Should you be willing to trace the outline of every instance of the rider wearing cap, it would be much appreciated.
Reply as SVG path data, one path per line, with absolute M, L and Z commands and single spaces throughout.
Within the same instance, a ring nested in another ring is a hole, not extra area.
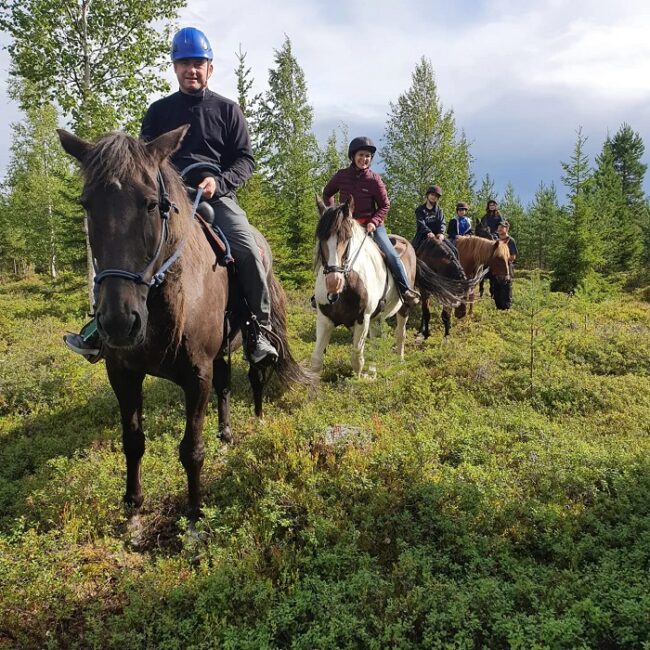
M 334 196 L 338 193 L 340 202 L 345 202 L 351 195 L 354 200 L 354 219 L 373 235 L 375 242 L 385 255 L 387 265 L 397 285 L 403 300 L 406 304 L 417 304 L 420 295 L 410 286 L 404 266 L 389 238 L 384 223 L 390 204 L 385 186 L 380 175 L 370 170 L 370 165 L 377 148 L 369 137 L 361 136 L 353 139 L 349 144 L 348 157 L 351 162 L 350 166 L 336 172 L 323 191 L 324 204 L 334 204 Z
M 151 104 L 144 117 L 141 129 L 141 137 L 148 141 L 185 124 L 191 125 L 179 148 L 171 157 L 171 161 L 180 172 L 191 164 L 200 163 L 212 165 L 212 169 L 197 167 L 186 176 L 187 184 L 203 191 L 202 197 L 212 205 L 215 215 L 214 222 L 225 234 L 235 259 L 242 292 L 252 314 L 262 328 L 256 336 L 254 349 L 248 351 L 253 364 L 277 359 L 278 353 L 263 333 L 270 325 L 270 299 L 264 266 L 246 215 L 236 202 L 236 190 L 252 175 L 255 165 L 246 121 L 238 104 L 208 89 L 208 81 L 213 72 L 213 53 L 206 35 L 196 28 L 188 27 L 180 30 L 172 39 L 171 58 L 179 86 L 178 91 Z M 68 347 L 88 356 L 79 341 L 69 334 Z
M 458 236 L 464 236 L 473 235 L 471 220 L 467 216 L 467 212 L 469 207 L 467 203 L 463 202 L 458 202 L 456 206 L 456 213 L 455 217 L 451 219 L 447 227 L 447 236 L 453 243 Z
M 436 185 L 432 185 L 427 189 L 425 197 L 426 201 L 415 210 L 416 224 L 416 233 L 412 243 L 416 250 L 426 239 L 436 239 L 439 241 L 444 241 L 445 227 L 446 225 L 442 208 L 437 204 L 442 195 L 442 190 L 440 186 Z

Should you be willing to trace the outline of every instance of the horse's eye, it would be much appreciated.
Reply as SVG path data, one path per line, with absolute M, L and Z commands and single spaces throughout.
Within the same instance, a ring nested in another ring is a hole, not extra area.
M 147 209 L 150 213 L 156 210 L 158 206 L 158 202 L 154 200 L 148 200 L 146 204 Z

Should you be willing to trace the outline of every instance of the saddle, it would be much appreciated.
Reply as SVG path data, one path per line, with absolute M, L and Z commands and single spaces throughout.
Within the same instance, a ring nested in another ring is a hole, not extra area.
M 389 239 L 391 243 L 402 260 L 408 248 L 409 242 L 404 238 L 398 235 L 390 234 Z M 382 254 L 384 256 L 383 251 Z
M 227 266 L 234 262 L 227 239 L 222 231 L 214 223 L 215 215 L 212 206 L 206 201 L 202 201 L 196 205 L 197 190 L 188 186 L 187 191 L 188 196 L 195 204 L 195 208 L 194 217 L 200 225 L 208 242 L 215 253 L 217 259 L 217 263 L 223 266 Z

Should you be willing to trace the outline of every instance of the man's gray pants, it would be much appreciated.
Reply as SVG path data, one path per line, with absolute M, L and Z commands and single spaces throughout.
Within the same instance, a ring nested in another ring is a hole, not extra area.
M 270 298 L 265 271 L 259 249 L 255 239 L 245 212 L 234 199 L 226 196 L 208 201 L 215 212 L 214 224 L 222 230 L 228 241 L 234 258 L 242 292 L 252 313 L 262 325 L 270 325 Z

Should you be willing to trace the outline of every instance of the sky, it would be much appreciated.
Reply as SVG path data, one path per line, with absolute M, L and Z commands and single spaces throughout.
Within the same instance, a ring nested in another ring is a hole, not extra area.
M 643 138 L 647 150 L 643 162 L 650 164 L 650 4 L 645 0 L 461 0 L 453 3 L 436 0 L 240 0 L 188 0 L 178 25 L 199 27 L 209 36 L 215 55 L 211 89 L 236 99 L 236 52 L 241 48 L 255 80 L 254 91 L 264 92 L 275 52 L 289 36 L 297 61 L 305 73 L 309 98 L 314 110 L 314 130 L 321 143 L 340 124 L 347 125 L 350 136 L 368 135 L 376 139 L 380 152 L 389 105 L 411 86 L 411 74 L 422 55 L 431 60 L 442 106 L 453 111 L 458 129 L 465 130 L 474 159 L 473 170 L 477 183 L 489 173 L 500 196 L 509 181 L 525 205 L 532 200 L 539 183 L 555 183 L 562 197 L 561 161 L 569 161 L 575 142 L 578 126 L 587 137 L 586 151 L 592 158 L 600 152 L 604 140 L 626 122 Z M 0 178 L 9 162 L 10 125 L 22 116 L 5 94 L 9 63 L 7 50 L 0 51 L 0 103 L 4 117 L 0 122 Z M 8 36 L 0 33 L 0 45 L 8 45 Z

